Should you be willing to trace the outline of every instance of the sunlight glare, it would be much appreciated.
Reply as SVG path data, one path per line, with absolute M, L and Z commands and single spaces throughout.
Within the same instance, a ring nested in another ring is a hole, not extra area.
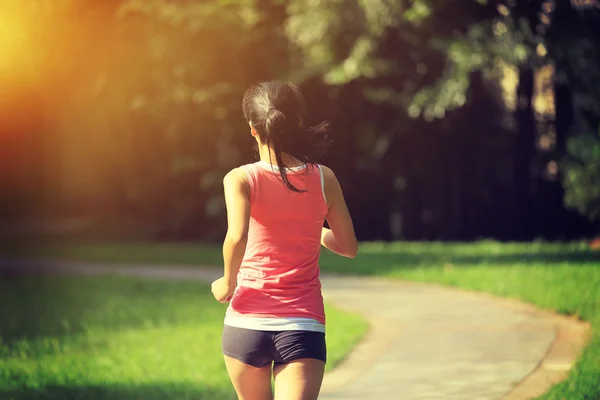
M 15 13 L 7 13 L 4 8 L 0 14 L 0 80 L 11 80 L 27 78 L 32 66 L 34 49 L 31 46 L 31 39 L 27 23 Z

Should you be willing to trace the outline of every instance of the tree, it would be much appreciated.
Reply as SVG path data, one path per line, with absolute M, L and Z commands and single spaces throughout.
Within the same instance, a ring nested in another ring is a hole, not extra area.
M 600 220 L 600 53 L 596 44 L 600 38 L 600 12 L 597 8 L 575 7 L 563 1 L 557 3 L 552 25 L 547 34 L 549 56 L 554 60 L 557 70 L 557 100 L 562 97 L 567 104 L 562 111 L 566 120 L 562 125 L 563 134 L 559 136 L 559 142 L 566 152 L 560 160 L 565 172 L 561 175 L 565 191 L 565 204 L 590 220 Z
M 591 132 L 587 133 L 583 132 L 569 140 L 569 156 L 566 166 L 567 171 L 563 178 L 566 192 L 565 200 L 567 205 L 573 208 L 591 220 L 600 220 L 600 126 L 596 133 Z
M 285 9 L 272 2 L 237 1 L 187 2 L 115 0 L 99 5 L 92 1 L 50 1 L 41 6 L 32 1 L 25 4 L 37 15 L 52 21 L 65 21 L 63 29 L 41 30 L 39 39 L 61 57 L 46 57 L 39 91 L 45 95 L 47 137 L 52 137 L 48 151 L 47 176 L 53 183 L 51 197 L 69 211 L 77 204 L 87 204 L 92 214 L 111 213 L 110 218 L 123 220 L 123 216 L 145 226 L 150 236 L 179 236 L 216 226 L 214 234 L 220 234 L 224 224 L 210 223 L 223 218 L 221 177 L 233 166 L 250 157 L 250 135 L 245 143 L 237 134 L 245 128 L 240 109 L 240 97 L 247 86 L 258 80 L 282 75 L 287 63 L 285 38 L 274 29 L 285 16 Z
M 566 153 L 567 135 L 583 113 L 573 112 L 572 119 L 563 111 L 579 105 L 586 86 L 556 81 L 565 89 L 556 96 L 556 108 L 563 110 L 555 123 L 557 136 L 554 150 L 541 155 L 537 145 L 542 126 L 533 109 L 537 71 L 552 61 L 557 71 L 568 70 L 570 55 L 561 61 L 557 51 L 571 46 L 556 39 L 553 28 L 568 26 L 542 2 L 391 0 L 265 0 L 215 1 L 115 0 L 101 3 L 61 1 L 61 21 L 75 21 L 58 30 L 46 29 L 42 37 L 49 48 L 59 42 L 62 56 L 44 70 L 44 93 L 54 159 L 47 162 L 59 188 L 50 192 L 67 205 L 87 202 L 96 214 L 102 208 L 148 225 L 144 230 L 155 236 L 183 237 L 200 233 L 221 236 L 224 224 L 221 178 L 227 170 L 251 159 L 252 142 L 240 112 L 240 96 L 249 85 L 263 79 L 286 78 L 300 82 L 308 99 L 313 119 L 332 118 L 335 145 L 325 161 L 337 171 L 358 219 L 356 223 L 363 238 L 470 239 L 480 235 L 509 238 L 523 225 L 523 239 L 539 231 L 534 218 L 524 225 L 525 218 L 543 209 L 544 215 L 555 214 L 560 202 L 542 209 L 542 196 L 562 199 L 562 188 L 556 181 L 542 183 L 543 164 Z M 509 65 L 516 65 L 520 80 L 514 94 L 520 100 L 512 118 L 503 105 L 497 82 Z M 364 185 L 378 186 L 373 196 L 365 196 Z M 533 186 L 551 189 L 532 193 Z M 537 54 L 541 44 L 548 54 Z
M 304 48 L 305 64 L 331 84 L 342 84 L 355 80 L 363 82 L 366 97 L 380 105 L 392 103 L 406 110 L 410 117 L 427 119 L 446 118 L 451 110 L 465 105 L 472 72 L 483 71 L 486 77 L 499 77 L 506 65 L 517 67 L 518 84 L 515 88 L 515 139 L 512 156 L 513 181 L 512 186 L 514 237 L 531 239 L 543 225 L 558 235 L 565 230 L 564 194 L 560 177 L 564 175 L 561 170 L 554 171 L 554 165 L 567 155 L 567 141 L 581 128 L 581 123 L 588 120 L 583 128 L 597 126 L 598 83 L 595 77 L 598 61 L 595 53 L 590 53 L 598 36 L 597 7 L 580 8 L 581 4 L 566 0 L 512 1 L 478 1 L 457 3 L 451 0 L 432 2 L 422 0 L 409 3 L 394 0 L 373 2 L 311 2 L 310 7 L 320 9 L 326 14 L 346 13 L 344 20 L 351 33 L 343 35 L 336 29 L 317 29 L 306 35 L 302 28 L 315 18 L 311 13 L 293 15 L 288 22 L 288 32 L 292 41 Z M 534 98 L 539 97 L 538 76 L 549 65 L 555 73 L 550 77 L 555 104 L 555 114 L 540 116 L 534 108 Z M 555 139 L 551 149 L 540 152 L 538 139 L 554 135 Z M 385 52 L 386 44 L 391 40 L 395 53 Z M 337 52 L 332 49 L 342 41 L 345 52 Z M 550 214 L 554 217 L 550 228 L 546 216 Z

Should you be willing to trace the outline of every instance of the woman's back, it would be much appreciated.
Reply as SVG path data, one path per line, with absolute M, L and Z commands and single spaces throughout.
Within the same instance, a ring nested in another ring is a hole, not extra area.
M 250 216 L 247 246 L 238 276 L 238 287 L 230 304 L 229 315 L 235 315 L 285 317 L 305 317 L 324 322 L 318 262 L 321 244 L 321 232 L 327 212 L 327 205 L 323 189 L 323 177 L 321 167 L 315 164 L 288 169 L 288 180 L 302 192 L 292 191 L 282 184 L 278 168 L 262 161 L 242 166 L 246 174 L 250 190 Z

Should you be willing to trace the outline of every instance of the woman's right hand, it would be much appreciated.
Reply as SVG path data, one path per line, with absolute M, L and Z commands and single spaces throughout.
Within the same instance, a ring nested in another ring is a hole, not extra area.
M 216 300 L 222 303 L 226 303 L 230 301 L 232 297 L 235 290 L 235 286 L 230 283 L 223 277 L 222 277 L 212 282 L 211 286 L 211 290 Z

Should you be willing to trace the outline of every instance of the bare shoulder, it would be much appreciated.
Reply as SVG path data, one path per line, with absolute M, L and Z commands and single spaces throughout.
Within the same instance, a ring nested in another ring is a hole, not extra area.
M 322 165 L 320 165 L 321 168 L 323 172 L 323 176 L 324 180 L 328 182 L 332 182 L 337 181 L 337 178 L 335 174 L 332 169 L 326 166 Z
M 246 173 L 242 167 L 237 167 L 228 172 L 223 178 L 223 182 L 224 186 L 241 186 L 246 187 L 248 184 L 247 177 Z

